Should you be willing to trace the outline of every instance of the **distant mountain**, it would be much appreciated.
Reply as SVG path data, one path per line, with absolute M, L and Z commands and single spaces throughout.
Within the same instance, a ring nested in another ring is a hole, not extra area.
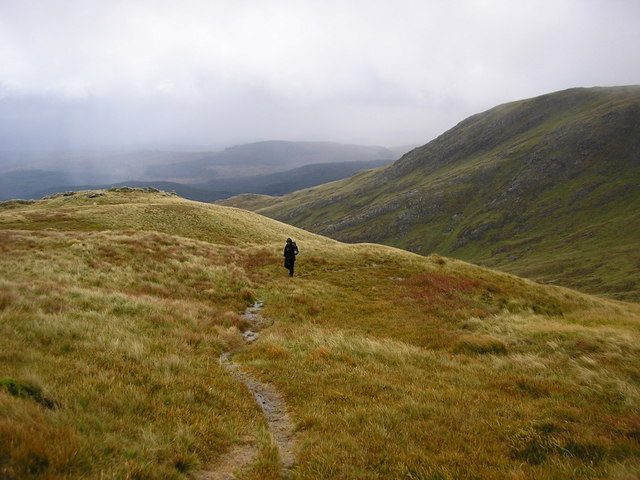
M 52 185 L 67 185 L 73 182 L 71 178 L 67 173 L 57 171 L 37 170 L 30 170 L 18 169 L 0 173 L 0 201 L 17 198 L 21 198 L 25 199 L 34 198 L 33 194 Z
M 250 144 L 234 146 L 202 158 L 190 161 L 170 164 L 149 166 L 146 175 L 153 178 L 185 179 L 194 182 L 211 179 L 268 174 L 279 172 L 306 165 L 324 163 L 384 160 L 393 161 L 394 153 L 385 147 L 373 146 L 350 145 L 328 142 L 309 142 L 265 141 Z
M 174 192 L 183 198 L 204 202 L 210 202 L 245 193 L 276 195 L 282 195 L 313 186 L 345 178 L 361 170 L 374 168 L 391 163 L 385 159 L 380 161 L 344 162 L 310 165 L 274 174 L 216 180 L 203 184 L 188 184 L 165 181 L 140 181 L 134 180 L 105 184 L 74 184 L 68 175 L 61 172 L 52 172 L 28 170 L 13 171 L 0 174 L 0 201 L 16 198 L 38 199 L 51 194 L 69 191 L 107 189 L 113 187 L 127 186 L 134 187 L 153 187 L 161 190 Z
M 371 169 L 389 164 L 392 160 L 374 160 L 372 161 L 360 161 L 338 162 L 307 165 L 283 172 L 257 176 L 212 180 L 203 185 L 198 185 L 198 188 L 228 193 L 223 198 L 243 193 L 249 193 L 273 195 L 282 195 L 306 188 L 342 179 L 350 176 L 361 170 Z
M 546 282 L 562 284 L 619 298 L 640 300 L 640 120 L 640 86 L 604 88 L 572 89 L 499 106 L 468 118 L 433 141 L 410 152 L 391 165 L 337 182 L 264 202 L 261 209 L 259 199 L 251 199 L 250 208 L 276 219 L 347 242 L 379 242 L 426 254 L 434 252 L 454 256 Z M 226 205 L 249 206 L 245 197 Z
M 221 152 L 126 151 L 87 151 L 30 153 L 26 152 L 0 152 L 0 201 L 15 198 L 36 198 L 67 190 L 88 190 L 126 185 L 137 187 L 147 186 L 174 191 L 182 197 L 203 202 L 210 202 L 243 193 L 262 193 L 272 195 L 281 195 L 312 186 L 345 178 L 360 170 L 373 168 L 393 162 L 394 154 L 386 148 L 323 142 L 287 142 L 273 141 L 234 146 Z
M 292 142 L 272 141 L 232 147 L 220 152 L 126 151 L 84 151 L 31 153 L 25 152 L 0 152 L 0 201 L 15 198 L 27 198 L 36 199 L 49 194 L 69 190 L 93 189 L 127 185 L 139 187 L 150 186 L 165 190 L 171 190 L 188 199 L 209 202 L 244 193 L 260 193 L 278 195 L 347 177 L 360 170 L 373 168 L 390 163 L 395 155 L 387 148 L 319 142 Z
M 145 176 L 145 170 L 151 165 L 159 165 L 197 160 L 212 155 L 214 152 L 147 150 L 105 149 L 46 151 L 35 152 L 31 151 L 0 151 L 0 174 L 13 170 L 40 170 L 62 172 L 70 177 L 72 184 L 107 184 L 119 182 L 133 178 L 143 181 L 152 180 Z M 167 178 L 162 180 L 171 180 Z

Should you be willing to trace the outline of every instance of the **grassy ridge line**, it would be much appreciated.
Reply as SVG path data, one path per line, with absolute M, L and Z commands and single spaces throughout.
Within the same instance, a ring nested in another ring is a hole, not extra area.
M 169 194 L 130 192 L 125 188 L 104 194 L 97 191 L 78 192 L 70 196 L 60 194 L 48 199 L 23 204 L 12 201 L 0 203 L 0 228 L 9 229 L 91 231 L 111 230 L 136 231 L 153 231 L 225 245 L 261 245 L 276 240 L 280 243 L 289 236 L 293 235 L 319 245 L 330 245 L 336 242 L 277 221 L 267 220 L 263 217 L 247 211 L 186 200 Z
M 139 192 L 107 192 L 104 197 L 90 198 L 90 192 L 5 209 L 0 214 L 0 249 L 0 375 L 36 385 L 62 407 L 53 410 L 0 390 L 0 469 L 22 478 L 189 478 L 234 446 L 258 442 L 263 453 L 241 478 L 278 478 L 278 470 L 259 412 L 249 395 L 218 366 L 218 353 L 240 344 L 243 325 L 238 313 L 255 298 L 265 301 L 264 315 L 274 323 L 239 361 L 284 393 L 301 438 L 295 478 L 605 478 L 632 478 L 640 473 L 638 361 L 639 306 L 603 300 L 558 287 L 549 287 L 451 259 L 419 256 L 381 245 L 345 245 L 245 212 Z M 300 245 L 299 277 L 287 279 L 281 264 L 282 233 L 294 236 Z

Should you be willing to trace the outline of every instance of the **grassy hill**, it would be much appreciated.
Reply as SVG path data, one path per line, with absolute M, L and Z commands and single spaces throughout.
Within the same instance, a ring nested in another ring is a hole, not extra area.
M 26 191 L 22 191 L 23 196 L 12 196 L 1 200 L 26 199 L 40 199 L 46 196 L 54 195 L 60 193 L 75 191 L 92 190 L 106 190 L 114 188 L 130 187 L 135 188 L 146 188 L 172 192 L 182 197 L 201 202 L 209 202 L 226 197 L 224 193 L 208 190 L 191 185 L 165 181 L 156 181 L 152 182 L 140 181 L 127 181 L 114 184 L 94 185 L 60 184 L 52 185 L 46 188 L 41 187 L 31 190 L 31 194 Z
M 446 479 L 633 478 L 640 475 L 640 307 L 533 282 L 437 255 L 424 257 L 382 245 L 340 243 L 243 210 L 188 201 L 162 192 L 123 189 L 59 195 L 36 202 L 4 202 L 0 206 L 0 470 L 7 479 L 120 478 L 199 478 L 233 447 L 250 443 L 259 446 L 259 455 L 237 478 L 280 479 L 279 462 L 258 407 L 244 386 L 218 363 L 220 353 L 230 351 L 241 368 L 278 388 L 287 403 L 297 432 L 295 479 L 361 479 L 434 478 Z M 248 326 L 239 314 L 257 298 L 264 303 L 263 313 L 269 322 L 255 343 L 245 347 L 241 334 Z M 281 264 L 284 239 L 291 235 L 300 246 L 296 277 L 289 279 Z
M 383 243 L 421 253 L 449 255 L 550 283 L 556 283 L 619 299 L 640 300 L 640 164 L 640 86 L 608 88 L 574 89 L 502 105 L 467 119 L 433 141 L 410 152 L 390 166 L 362 173 L 341 181 L 297 192 L 261 205 L 254 196 L 247 205 L 243 196 L 223 204 L 251 208 L 262 214 L 342 241 Z

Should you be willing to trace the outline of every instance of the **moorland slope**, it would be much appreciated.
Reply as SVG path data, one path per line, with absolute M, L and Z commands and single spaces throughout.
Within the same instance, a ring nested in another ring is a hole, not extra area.
M 237 479 L 281 479 L 280 459 L 259 408 L 245 387 L 217 359 L 226 351 L 238 368 L 277 388 L 286 402 L 296 434 L 295 463 L 289 473 L 296 479 L 365 479 L 438 478 L 445 479 L 634 478 L 640 474 L 640 355 L 640 306 L 597 298 L 563 288 L 543 285 L 448 258 L 419 256 L 399 249 L 371 244 L 346 245 L 243 210 L 193 202 L 150 190 L 119 189 L 59 195 L 36 202 L 0 203 L 0 474 L 7 479 L 213 478 L 227 452 L 252 444 L 259 453 L 249 465 L 238 465 Z M 258 339 L 246 347 L 241 334 L 249 327 L 240 313 L 259 298 L 266 321 Z M 296 277 L 289 279 L 281 264 L 283 240 L 292 235 L 300 247 Z
M 469 118 L 429 143 L 410 152 L 390 166 L 357 174 L 350 178 L 276 198 L 243 196 L 220 203 L 237 206 L 343 241 L 382 243 L 425 254 L 449 255 L 548 283 L 555 283 L 610 297 L 639 301 L 640 297 L 640 139 L 640 86 L 605 88 L 573 89 L 502 105 Z

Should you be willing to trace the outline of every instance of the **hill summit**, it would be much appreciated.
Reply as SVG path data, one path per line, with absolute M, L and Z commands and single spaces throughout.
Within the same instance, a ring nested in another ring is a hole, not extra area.
M 408 153 L 392 165 L 356 175 L 351 178 L 274 199 L 252 199 L 246 206 L 260 213 L 343 241 L 383 243 L 426 254 L 433 253 L 449 255 L 547 282 L 563 284 L 590 292 L 621 298 L 640 300 L 640 248 L 640 119 L 640 86 L 603 88 L 577 88 L 501 105 L 466 119 L 431 142 Z M 224 202 L 229 205 L 245 206 L 243 197 Z

